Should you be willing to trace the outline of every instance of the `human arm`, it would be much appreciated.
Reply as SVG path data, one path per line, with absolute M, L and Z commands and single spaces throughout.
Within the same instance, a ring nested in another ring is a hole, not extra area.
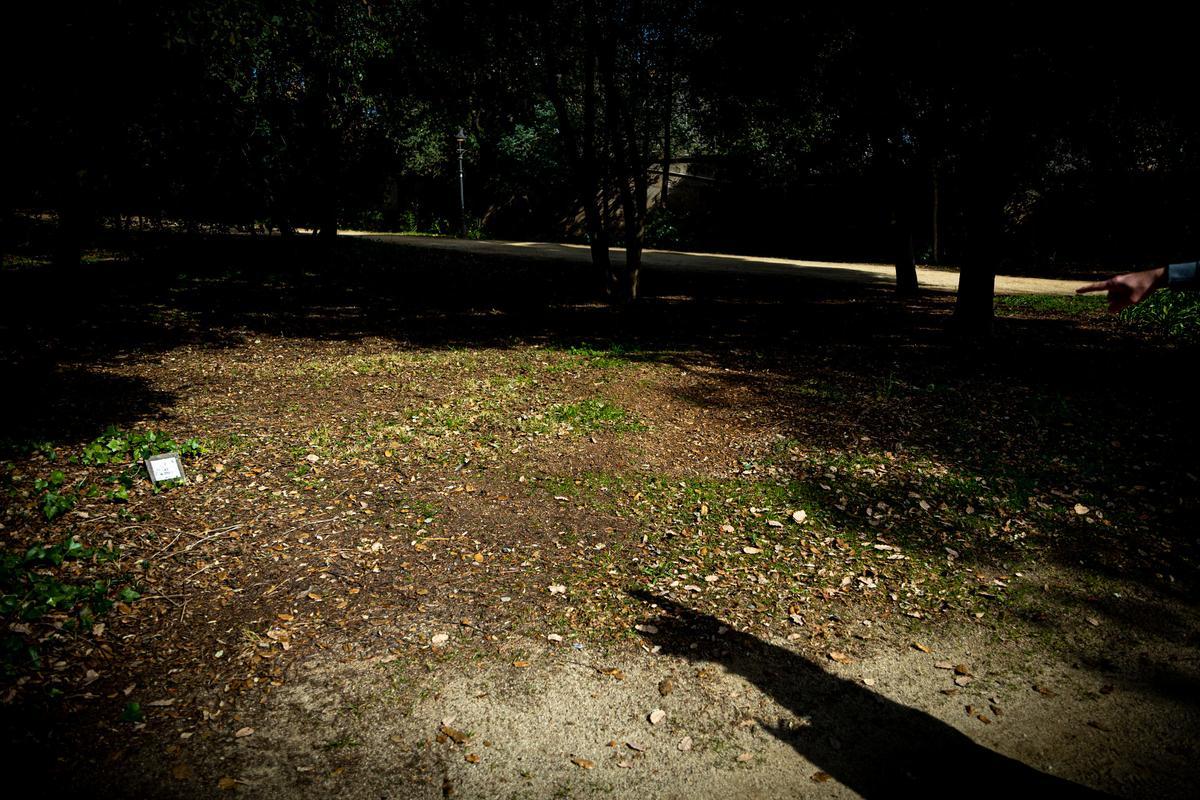
M 1109 308 L 1110 312 L 1118 312 L 1129 306 L 1139 303 L 1159 288 L 1168 287 L 1174 289 L 1195 287 L 1200 284 L 1200 262 L 1183 262 L 1148 270 L 1122 274 L 1106 280 L 1085 285 L 1076 290 L 1078 294 L 1102 291 L 1108 292 Z

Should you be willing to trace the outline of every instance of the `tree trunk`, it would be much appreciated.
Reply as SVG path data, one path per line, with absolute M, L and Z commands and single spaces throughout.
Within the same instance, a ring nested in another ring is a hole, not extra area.
M 939 177 L 935 168 L 932 175 L 932 232 L 932 262 L 935 266 L 940 264 L 940 212 Z
M 671 130 L 673 105 L 674 49 L 674 24 L 668 24 L 667 31 L 665 59 L 666 63 L 665 97 L 663 125 L 663 145 L 662 178 L 660 197 L 660 207 L 664 209 L 668 208 L 668 200 L 670 187 L 671 147 Z
M 56 267 L 69 269 L 78 268 L 81 263 L 83 231 L 83 223 L 82 172 L 73 168 L 64 174 L 58 203 L 58 217 L 53 260 Z
M 318 56 L 317 77 L 315 83 L 317 118 L 317 163 L 319 195 L 316 199 L 316 223 L 321 243 L 330 244 L 336 239 L 337 230 L 339 159 L 338 134 L 335 119 L 339 88 L 332 60 L 338 34 L 337 0 L 326 0 L 321 3 L 320 32 L 324 52 Z
M 912 199 L 905 173 L 902 169 L 896 168 L 891 171 L 893 175 L 893 231 L 895 247 L 895 268 L 897 293 L 902 296 L 914 296 L 918 290 L 918 282 L 914 256 Z
M 957 333 L 978 339 L 991 336 L 994 313 L 994 291 L 1003 221 L 1003 201 L 997 190 L 997 184 L 990 178 L 977 175 L 969 192 L 969 198 L 966 209 L 966 237 L 965 250 L 960 267 L 960 277 L 952 326 Z

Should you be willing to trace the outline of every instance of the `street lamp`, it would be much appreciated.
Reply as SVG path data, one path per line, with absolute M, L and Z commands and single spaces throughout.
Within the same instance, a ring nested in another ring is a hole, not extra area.
M 460 235 L 464 238 L 467 234 L 467 227 L 465 209 L 464 176 L 463 171 L 463 166 L 464 144 L 466 136 L 462 128 L 460 127 L 454 137 L 457 144 L 458 170 L 460 197 Z

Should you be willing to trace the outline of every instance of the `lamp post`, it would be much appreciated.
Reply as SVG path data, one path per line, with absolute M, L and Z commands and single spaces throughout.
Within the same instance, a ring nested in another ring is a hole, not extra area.
M 460 196 L 460 236 L 465 237 L 467 234 L 467 227 L 465 211 L 464 177 L 463 168 L 464 143 L 466 136 L 462 128 L 460 127 L 454 137 L 457 144 L 458 168 L 458 172 Z

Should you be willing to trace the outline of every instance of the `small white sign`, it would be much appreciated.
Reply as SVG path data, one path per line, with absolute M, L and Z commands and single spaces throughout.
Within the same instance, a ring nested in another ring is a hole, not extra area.
M 145 460 L 145 464 L 152 482 L 156 484 L 166 481 L 184 478 L 181 460 L 179 454 L 174 452 L 150 457 Z

